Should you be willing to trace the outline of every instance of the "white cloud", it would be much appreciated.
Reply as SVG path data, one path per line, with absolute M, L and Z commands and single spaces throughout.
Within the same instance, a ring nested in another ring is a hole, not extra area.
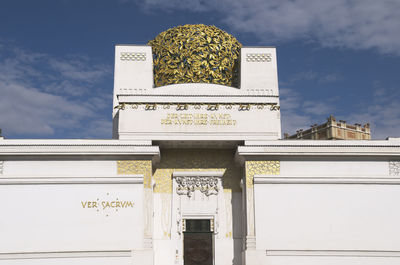
M 318 102 L 314 101 L 307 100 L 309 101 L 303 101 L 302 105 L 302 109 L 304 113 L 308 114 L 312 114 L 319 113 L 327 115 L 333 112 L 334 110 L 333 106 L 329 104 L 326 103 L 328 102 L 316 101 Z
M 0 50 L 0 127 L 6 137 L 10 135 L 14 136 L 45 137 L 55 135 L 65 137 L 111 137 L 111 122 L 104 118 L 101 113 L 107 111 L 112 112 L 108 109 L 111 105 L 111 99 L 103 94 L 111 95 L 111 91 L 105 91 L 101 87 L 101 83 L 110 72 L 108 67 L 96 64 L 83 57 L 68 57 L 58 58 L 45 54 L 41 54 L 16 48 L 6 43 L 1 43 Z M 108 127 L 108 134 L 104 131 Z M 80 135 L 75 134 L 80 131 Z M 95 128 L 99 128 L 96 132 Z
M 300 129 L 306 130 L 313 124 L 317 123 L 320 124 L 325 122 L 327 117 L 332 114 L 337 120 L 341 119 L 346 120 L 348 124 L 360 123 L 361 124 L 370 123 L 372 139 L 385 139 L 390 136 L 393 137 L 400 137 L 400 108 L 398 107 L 400 94 L 396 89 L 390 88 L 384 88 L 379 85 L 376 88 L 372 102 L 366 102 L 362 100 L 350 108 L 342 105 L 341 100 L 320 99 L 316 101 L 308 100 L 303 100 L 299 92 L 293 89 L 285 87 L 280 89 L 281 103 L 281 110 L 282 132 L 285 133 L 293 134 Z M 351 109 L 346 113 L 342 112 L 342 108 Z
M 56 129 L 75 127 L 79 125 L 79 121 L 87 117 L 94 116 L 91 112 L 81 106 L 76 102 L 72 102 L 60 96 L 54 95 L 47 93 L 41 92 L 34 88 L 27 87 L 14 83 L 2 84 L 0 89 L 2 94 L 0 101 L 0 123 L 4 133 L 43 135 L 50 135 L 54 133 Z
M 399 103 L 400 93 L 396 90 L 388 88 L 383 88 L 379 87 L 377 89 L 372 103 L 368 104 L 364 104 L 354 113 L 350 115 L 348 121 L 360 123 L 370 123 L 371 127 L 371 134 L 373 139 L 385 139 L 388 137 L 400 137 L 400 112 Z
M 335 0 L 331 1 L 311 0 L 217 0 L 213 1 L 189 0 L 146 0 L 140 4 L 147 9 L 183 9 L 201 12 L 201 11 L 220 12 L 222 21 L 236 31 L 254 33 L 264 42 L 274 43 L 278 41 L 288 41 L 296 39 L 305 39 L 319 42 L 322 46 L 335 47 L 345 47 L 355 49 L 369 49 L 374 48 L 381 52 L 400 54 L 400 0 Z
M 102 66 L 94 65 L 88 65 L 88 59 L 84 57 L 79 57 L 77 58 L 73 58 L 69 60 L 61 60 L 52 58 L 49 62 L 49 66 L 60 73 L 62 77 L 72 80 L 83 81 L 89 83 L 93 83 L 100 78 L 104 77 L 108 73 L 107 69 Z
M 139 3 L 144 9 L 149 10 L 153 8 L 163 8 L 164 10 L 171 11 L 175 9 L 179 9 L 181 10 L 188 9 L 192 11 L 204 11 L 208 10 L 211 6 L 205 1 L 207 0 L 146 0 L 144 1 L 140 1 Z M 122 0 L 123 3 L 131 1 L 129 0 Z
M 296 91 L 292 89 L 288 88 L 280 88 L 280 100 L 281 110 L 282 132 L 285 133 L 294 134 L 297 130 L 302 129 L 307 129 L 310 125 L 315 123 L 316 116 L 309 113 L 304 112 L 305 105 L 309 107 L 313 104 L 310 101 L 306 103 L 303 102 L 300 94 Z M 324 113 L 318 112 L 316 112 L 322 114 Z
M 320 83 L 328 83 L 337 81 L 342 79 L 342 75 L 335 73 L 325 73 L 319 72 L 312 70 L 308 70 L 297 73 L 289 78 L 289 82 L 304 81 L 317 81 Z

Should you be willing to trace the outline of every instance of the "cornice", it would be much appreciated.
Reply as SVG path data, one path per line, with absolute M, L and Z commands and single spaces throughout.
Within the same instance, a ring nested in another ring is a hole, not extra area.
M 258 142 L 252 142 L 252 144 L 238 147 L 237 152 L 239 156 L 315 156 L 400 156 L 400 141 L 395 138 L 394 139 L 384 140 L 379 140 L 361 141 L 357 140 L 349 141 L 334 141 L 306 140 L 302 141 L 298 140 L 282 140 Z
M 283 177 L 279 176 L 263 175 L 254 175 L 254 184 L 359 184 L 390 185 L 400 185 L 400 178 L 383 178 L 379 176 L 373 177 L 347 177 L 325 176 L 315 176 L 311 177 L 297 176 Z
M 143 175 L 128 175 L 130 176 L 116 177 L 66 177 L 68 176 L 62 177 L 25 177 L 3 178 L 0 179 L 0 185 L 15 185 L 38 184 L 143 184 Z
M 156 97 L 154 98 L 161 97 L 184 97 L 188 98 L 193 97 L 203 97 L 207 98 L 220 97 L 226 98 L 227 97 L 237 98 L 235 97 L 262 98 L 268 97 L 275 98 L 279 98 L 279 95 L 275 94 L 264 95 L 260 94 L 259 95 L 255 94 L 254 95 L 250 94 L 205 94 L 195 93 L 199 91 L 195 91 L 190 94 L 170 94 L 166 93 L 162 94 L 156 94 L 134 93 L 122 93 L 118 94 L 118 97 Z
M 173 177 L 222 177 L 224 173 L 223 171 L 174 171 L 172 174 Z
M 150 145 L 141 145 L 137 142 L 133 141 L 119 140 L 0 140 L 0 155 L 126 155 L 149 156 L 159 156 L 160 152 L 159 147 Z
M 163 95 L 159 95 L 118 95 L 118 102 L 121 103 L 187 103 L 187 104 L 191 103 L 195 104 L 202 103 L 220 103 L 231 104 L 235 103 L 239 104 L 250 103 L 256 104 L 269 103 L 276 103 L 280 100 L 278 95 L 264 96 L 260 95 L 206 95 L 208 96 L 195 94 L 191 95 Z

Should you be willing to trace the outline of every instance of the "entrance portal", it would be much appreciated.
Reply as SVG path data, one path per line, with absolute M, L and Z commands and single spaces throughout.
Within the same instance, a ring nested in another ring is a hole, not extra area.
M 184 243 L 184 265 L 213 265 L 213 233 L 211 230 L 211 224 L 210 220 L 200 219 L 187 219 L 185 220 Z

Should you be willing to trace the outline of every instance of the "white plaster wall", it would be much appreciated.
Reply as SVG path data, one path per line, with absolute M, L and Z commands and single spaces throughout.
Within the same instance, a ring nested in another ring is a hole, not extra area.
M 248 91 L 251 93 L 258 94 L 263 93 L 266 91 L 274 95 L 279 95 L 278 86 L 277 64 L 276 53 L 276 49 L 273 47 L 245 47 L 241 49 L 240 84 L 240 89 L 244 91 Z M 266 60 L 260 59 L 261 55 L 269 55 L 270 60 Z M 255 59 L 251 58 L 253 54 L 256 56 Z
M 118 103 L 117 96 L 121 91 L 128 90 L 134 91 L 139 94 L 145 93 L 148 90 L 152 89 L 153 85 L 153 81 L 152 50 L 150 46 L 117 45 L 115 48 L 115 58 L 114 81 L 114 108 Z M 133 55 L 131 58 L 125 59 L 123 54 L 128 54 Z M 142 58 L 144 54 L 145 59 Z
M 242 203 L 242 193 L 240 192 L 232 192 L 234 193 L 227 194 L 231 195 L 232 213 L 232 224 L 231 222 L 232 230 L 232 238 L 237 239 L 241 240 L 242 236 L 242 220 L 243 216 Z
M 74 251 L 100 251 L 141 249 L 143 242 L 143 214 L 142 205 L 143 191 L 142 184 L 62 184 L 58 185 L 0 185 L 0 253 L 6 253 Z M 104 209 L 101 205 L 97 208 L 83 208 L 82 201 L 117 201 L 134 201 L 134 207 L 117 209 L 108 207 Z
M 21 176 L 26 177 L 28 176 L 33 177 L 37 176 L 40 177 L 62 176 L 77 177 L 89 176 L 98 177 L 108 177 L 117 175 L 117 170 L 116 161 L 104 160 L 86 160 L 66 161 L 62 160 L 32 161 L 11 161 L 9 160 L 4 162 L 4 168 L 3 173 L 4 177 L 17 177 Z
M 187 96 L 197 96 L 205 98 L 212 100 L 211 96 L 229 96 L 234 97 L 239 95 L 246 98 L 248 100 L 251 98 L 258 101 L 267 99 L 271 101 L 272 100 L 276 99 L 276 97 L 266 97 L 269 96 L 276 96 L 276 91 L 268 90 L 263 93 L 259 92 L 258 94 L 248 91 L 233 87 L 218 84 L 204 83 L 184 83 L 180 84 L 172 84 L 155 88 L 150 90 L 146 90 L 146 95 L 143 96 L 143 99 L 151 100 L 155 96 L 160 96 L 160 102 L 171 102 L 166 100 L 172 96 L 178 97 Z M 135 96 L 135 89 L 123 89 L 118 92 L 120 96 L 120 102 L 130 102 L 129 99 L 133 100 L 133 99 L 138 97 L 140 98 L 141 94 L 137 93 Z M 260 95 L 267 96 L 262 98 L 258 97 L 254 97 Z M 218 98 L 218 100 L 225 100 L 222 98 Z
M 144 105 L 142 105 L 136 109 L 128 108 L 119 111 L 119 139 L 153 140 L 259 140 L 278 139 L 280 135 L 280 115 L 278 110 L 269 110 L 269 105 L 262 109 L 258 109 L 254 105 L 250 111 L 240 111 L 237 109 L 225 109 L 222 107 L 217 111 L 208 111 L 204 109 L 193 109 L 182 111 L 176 110 L 176 108 L 166 109 L 159 107 L 155 110 L 145 110 Z M 222 115 L 230 120 L 234 120 L 231 125 L 215 125 L 211 124 L 203 125 L 190 125 L 180 124 L 173 119 L 173 124 L 163 124 L 163 120 L 167 119 L 169 115 L 178 115 L 180 120 L 190 119 L 188 115 L 195 115 L 200 114 L 207 115 L 208 121 L 216 119 Z
M 0 265 L 58 265 L 79 265 L 83 264 L 88 265 L 133 265 L 140 264 L 139 262 L 135 262 L 129 257 L 97 257 L 93 258 L 57 258 L 35 259 L 29 259 L 7 260 L 0 260 Z
M 367 185 L 323 184 L 255 184 L 255 205 L 257 249 L 264 250 L 337 250 L 400 251 L 400 213 L 399 209 L 400 185 Z
M 154 251 L 154 263 L 155 265 L 162 264 L 181 264 L 182 260 L 183 253 L 181 252 L 183 247 L 181 240 L 155 239 L 153 243 Z
M 400 264 L 400 257 L 344 257 L 328 256 L 322 257 L 314 256 L 316 257 L 308 256 L 285 256 L 280 256 L 276 257 L 266 257 L 258 264 L 273 265 L 396 265 Z
M 353 160 L 347 161 L 341 160 L 335 161 L 331 160 L 325 161 L 306 161 L 280 161 L 280 175 L 285 176 L 318 176 L 322 177 L 327 176 L 336 176 L 340 177 L 351 176 L 359 176 L 363 177 L 372 176 L 379 176 L 383 177 L 389 175 L 388 161 L 357 161 Z

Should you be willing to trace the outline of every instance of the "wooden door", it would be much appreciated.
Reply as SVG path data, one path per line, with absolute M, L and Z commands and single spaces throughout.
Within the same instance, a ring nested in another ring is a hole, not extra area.
M 187 229 L 184 233 L 184 265 L 213 265 L 213 234 L 210 230 L 209 220 L 186 220 L 186 225 Z

